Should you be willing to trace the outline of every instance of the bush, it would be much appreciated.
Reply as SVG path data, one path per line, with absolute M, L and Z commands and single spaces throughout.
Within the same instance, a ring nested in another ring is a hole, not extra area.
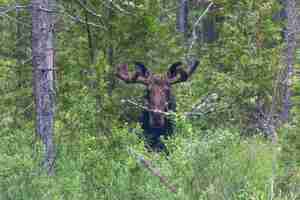
M 281 159 L 287 153 L 278 151 L 279 146 L 275 148 L 263 138 L 258 137 L 248 138 L 241 138 L 238 129 L 227 129 L 199 130 L 183 119 L 178 119 L 176 133 L 169 140 L 165 141 L 169 154 L 152 152 L 144 148 L 144 144 L 140 128 L 117 127 L 113 128 L 109 136 L 97 136 L 79 131 L 76 140 L 71 140 L 72 135 L 65 128 L 63 136 L 57 136 L 55 140 L 60 141 L 57 146 L 56 173 L 53 177 L 47 177 L 39 167 L 42 155 L 42 144 L 36 143 L 36 152 L 32 151 L 33 132 L 26 130 L 15 130 L 1 129 L 0 162 L 0 199 L 120 199 L 124 200 L 143 199 L 149 200 L 160 199 L 166 200 L 181 199 L 191 200 L 196 199 L 231 199 L 235 200 L 250 199 L 296 199 L 299 195 L 300 176 L 299 170 L 296 166 L 287 168 L 285 160 Z M 151 163 L 150 170 L 140 160 L 145 159 Z M 175 187 L 177 192 L 172 192 L 169 187 Z M 165 176 L 166 182 L 161 181 L 160 176 Z

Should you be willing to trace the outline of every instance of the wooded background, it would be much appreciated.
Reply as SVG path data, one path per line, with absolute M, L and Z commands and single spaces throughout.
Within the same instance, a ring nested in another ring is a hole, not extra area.
M 146 199 L 242 199 L 300 199 L 300 125 L 300 93 L 299 2 L 295 0 L 178 0 L 174 1 L 160 0 L 72 0 L 68 1 L 50 0 L 0 0 L 0 181 L 0 199 Z M 126 85 L 115 77 L 117 65 L 127 63 L 132 71 L 134 61 L 142 62 L 155 73 L 164 73 L 171 64 L 180 61 L 187 64 L 194 59 L 200 60 L 200 65 L 189 81 L 176 85 L 173 89 L 177 103 L 177 112 L 173 117 L 176 124 L 175 134 L 165 142 L 169 153 L 156 153 L 145 149 L 143 133 L 138 122 L 143 107 L 144 87 L 137 85 Z

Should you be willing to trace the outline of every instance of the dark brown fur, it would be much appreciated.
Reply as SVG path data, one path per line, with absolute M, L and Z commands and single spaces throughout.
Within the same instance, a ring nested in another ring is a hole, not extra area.
M 190 75 L 194 72 L 199 62 L 195 61 L 190 68 L 186 69 L 181 68 L 182 62 L 173 63 L 166 74 L 154 74 L 147 69 L 143 64 L 136 62 L 136 68 L 135 73 L 129 74 L 128 70 L 128 66 L 125 64 L 119 66 L 117 73 L 118 78 L 119 78 L 127 83 L 140 83 L 145 85 L 146 87 L 145 105 L 146 109 L 144 110 L 141 122 L 150 146 L 155 149 L 162 149 L 163 145 L 160 140 L 160 135 L 170 135 L 173 131 L 173 127 L 171 121 L 167 118 L 167 114 L 170 110 L 175 111 L 175 100 L 172 94 L 172 85 L 181 82 L 186 81 Z

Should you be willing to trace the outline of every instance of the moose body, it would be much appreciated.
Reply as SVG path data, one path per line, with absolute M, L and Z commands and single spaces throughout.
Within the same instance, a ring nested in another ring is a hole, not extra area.
M 149 70 L 141 63 L 137 62 L 135 63 L 136 67 L 136 71 L 130 74 L 128 71 L 128 66 L 125 64 L 119 65 L 116 76 L 127 83 L 138 83 L 142 84 L 146 86 L 146 92 L 144 105 L 145 109 L 141 118 L 141 124 L 150 147 L 155 150 L 160 150 L 164 148 L 164 146 L 160 140 L 160 136 L 167 136 L 173 134 L 173 124 L 167 115 L 170 111 L 175 111 L 176 107 L 175 99 L 172 93 L 172 85 L 178 83 L 182 82 L 187 80 L 191 74 L 195 71 L 199 63 L 198 61 L 194 61 L 190 67 L 186 69 L 182 68 L 182 63 L 178 62 L 171 65 L 167 73 L 163 74 L 154 74 Z

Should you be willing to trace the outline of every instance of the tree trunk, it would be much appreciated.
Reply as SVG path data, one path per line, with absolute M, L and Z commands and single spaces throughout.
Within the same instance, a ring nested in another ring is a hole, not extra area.
M 88 13 L 85 14 L 86 25 L 86 29 L 88 38 L 88 42 L 90 55 L 90 63 L 93 67 L 94 73 L 96 73 L 96 80 L 92 80 L 92 84 L 89 84 L 90 87 L 96 100 L 96 110 L 95 117 L 96 131 L 99 136 L 102 131 L 103 133 L 102 112 L 102 99 L 103 101 L 101 94 L 99 94 L 100 89 L 100 85 L 99 85 L 101 77 L 100 78 L 99 70 L 96 65 L 98 57 L 97 59 L 98 50 L 97 48 L 95 39 L 90 26 L 89 24 L 89 20 Z
M 286 66 L 284 79 L 283 82 L 283 89 L 284 93 L 283 98 L 283 109 L 281 115 L 281 121 L 283 122 L 287 122 L 290 118 L 290 112 L 292 105 L 291 99 L 292 93 L 291 89 L 293 72 L 294 70 L 294 61 L 295 57 L 296 41 L 296 36 L 295 38 L 297 27 L 297 11 L 296 4 L 295 0 L 286 0 L 285 3 L 285 12 L 287 16 L 287 25 L 285 33 L 285 37 L 286 47 L 284 54 L 284 62 Z
M 188 31 L 188 10 L 189 12 L 188 5 L 188 0 L 179 0 L 179 7 L 177 15 L 177 21 L 176 26 L 177 24 L 177 30 L 181 33 L 182 33 L 185 39 L 187 39 Z
M 108 60 L 108 64 L 110 65 L 111 69 L 108 76 L 109 83 L 108 86 L 108 95 L 112 97 L 112 93 L 115 87 L 116 80 L 115 76 L 114 61 L 114 57 L 113 40 L 113 28 L 112 24 L 113 12 L 112 6 L 113 8 L 112 2 L 109 2 L 110 5 L 107 11 L 108 30 L 109 36 L 110 40 L 109 38 L 108 46 L 106 52 Z
M 48 174 L 53 175 L 54 171 L 53 167 L 55 159 L 55 154 L 53 137 L 54 133 L 55 94 L 54 89 L 54 55 L 53 40 L 54 36 L 53 29 L 53 9 L 55 4 L 55 0 L 32 0 L 31 7 L 32 5 L 32 61 L 34 72 L 34 92 L 35 98 L 36 120 L 36 132 L 42 139 L 45 149 L 45 155 L 43 165 L 46 169 Z
M 203 35 L 204 39 L 203 37 L 204 42 L 210 43 L 215 41 L 217 38 L 217 32 L 216 27 L 215 16 L 209 16 L 205 18 L 203 22 Z

